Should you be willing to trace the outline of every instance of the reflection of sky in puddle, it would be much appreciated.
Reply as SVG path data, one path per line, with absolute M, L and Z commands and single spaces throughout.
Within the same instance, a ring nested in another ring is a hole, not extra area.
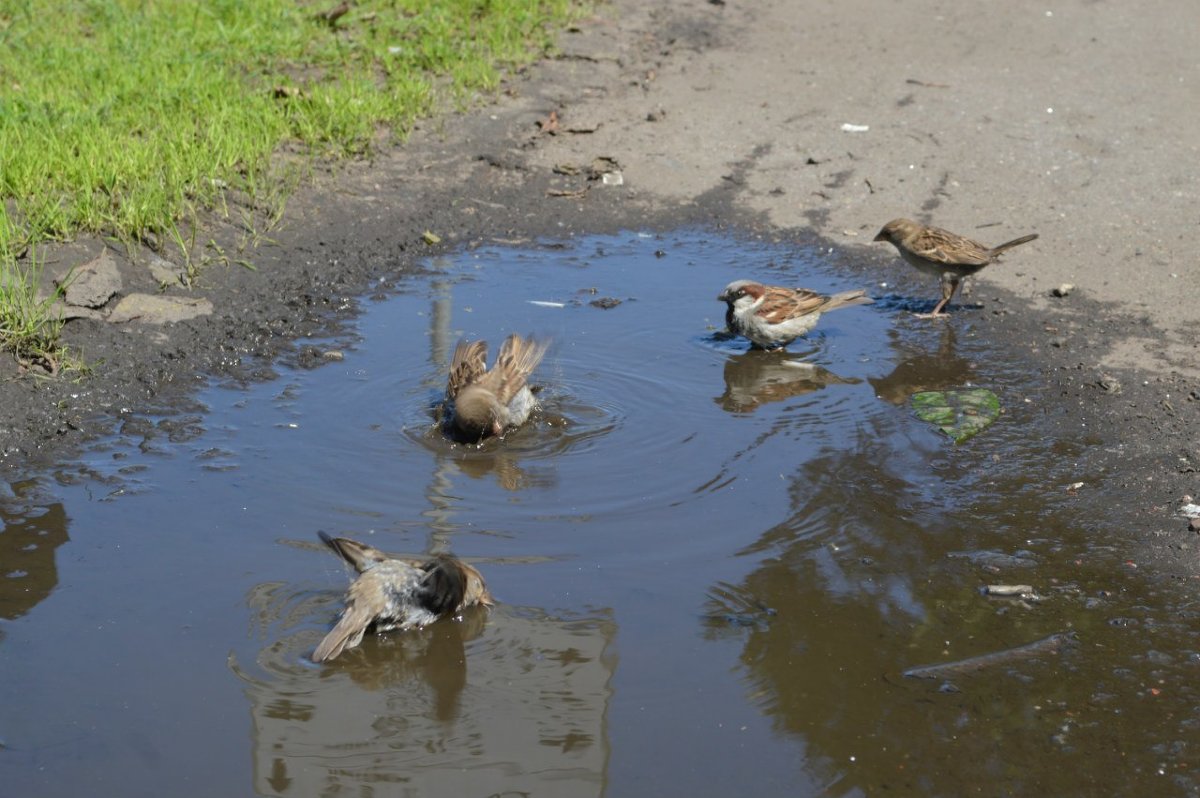
M 382 794 L 805 794 L 844 780 L 837 795 L 888 783 L 878 769 L 858 773 L 850 758 L 885 746 L 902 760 L 920 750 L 909 732 L 926 720 L 925 698 L 885 684 L 881 675 L 935 659 L 957 629 L 979 630 L 984 648 L 1056 631 L 1065 610 L 1003 618 L 975 595 L 979 574 L 945 552 L 978 548 L 1047 550 L 1062 534 L 1045 502 L 1019 498 L 1046 468 L 1044 452 L 1021 436 L 1030 414 L 1022 372 L 989 363 L 968 319 L 916 324 L 882 304 L 832 313 L 786 353 L 748 352 L 745 342 L 721 337 L 724 308 L 714 297 L 734 276 L 830 291 L 868 286 L 819 273 L 804 252 L 693 234 L 656 238 L 630 234 L 529 251 L 483 247 L 399 280 L 398 295 L 366 304 L 354 341 L 312 343 L 345 357 L 242 389 L 212 388 L 181 418 L 129 419 L 121 435 L 57 474 L 61 501 L 36 502 L 62 531 L 49 543 L 59 578 L 9 616 L 0 645 L 6 749 L 15 794 L 76 795 L 110 783 L 128 794 L 245 794 L 311 795 L 375 789 Z M 410 555 L 450 549 L 481 567 L 501 605 L 489 615 L 376 640 L 321 669 L 304 660 L 335 615 L 350 575 L 315 539 L 318 528 Z M 555 344 L 536 375 L 545 407 L 529 426 L 482 448 L 451 445 L 433 430 L 431 415 L 454 343 L 462 335 L 487 338 L 494 350 L 510 331 L 551 337 Z M 955 450 L 908 411 L 908 394 L 984 379 L 1000 393 L 1009 413 L 967 449 Z M 8 513 L 1 553 L 34 522 L 34 511 Z M 13 606 L 20 574 L 0 581 L 0 606 Z M 1002 697 L 1018 715 L 1030 700 L 1011 690 Z M 952 770 L 936 791 L 951 793 L 965 772 Z M 1024 530 L 1051 526 L 1030 543 Z

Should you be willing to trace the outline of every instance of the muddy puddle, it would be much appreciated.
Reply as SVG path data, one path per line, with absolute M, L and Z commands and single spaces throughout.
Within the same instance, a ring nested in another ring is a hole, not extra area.
M 526 247 L 495 245 L 428 263 L 424 274 L 398 277 L 364 303 L 354 340 L 312 341 L 305 363 L 264 384 L 209 386 L 185 414 L 127 419 L 119 436 L 96 445 L 81 461 L 6 487 L 0 498 L 0 793 L 17 796 L 406 795 L 988 795 L 1195 794 L 1200 757 L 1199 660 L 1191 586 L 1150 579 L 1122 557 L 1129 531 L 1112 523 L 1088 456 L 1104 439 L 1096 430 L 1050 435 L 1055 406 L 1022 366 L 976 335 L 969 309 L 947 324 L 913 319 L 909 301 L 852 278 L 837 255 L 691 231 L 662 236 L 629 234 Z M 324 667 L 306 659 L 335 618 L 350 574 L 316 539 L 320 529 L 409 555 L 452 550 L 484 571 L 499 606 L 415 633 L 378 636 Z M 537 373 L 543 408 L 528 427 L 482 449 L 446 443 L 430 421 L 452 347 L 461 334 L 498 342 L 512 331 L 552 337 L 555 344 Z M 787 353 L 748 352 L 744 341 L 724 339 L 720 289 L 738 276 L 829 291 L 866 287 L 881 301 L 835 312 Z M 983 388 L 995 393 L 1002 412 L 992 425 L 957 447 L 909 405 L 913 392 Z

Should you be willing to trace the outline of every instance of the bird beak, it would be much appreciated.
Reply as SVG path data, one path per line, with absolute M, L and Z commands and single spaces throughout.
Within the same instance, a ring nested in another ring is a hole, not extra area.
M 880 231 L 873 239 L 874 242 L 886 241 L 888 239 L 885 231 L 881 229 Z
M 728 301 L 728 297 L 726 292 L 722 291 L 722 293 L 717 296 L 717 301 Z

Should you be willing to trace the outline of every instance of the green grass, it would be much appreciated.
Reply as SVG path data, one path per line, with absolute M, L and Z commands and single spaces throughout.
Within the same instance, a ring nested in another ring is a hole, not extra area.
M 152 234 L 168 241 L 197 208 L 223 207 L 222 193 L 231 186 L 258 198 L 276 193 L 270 157 L 287 141 L 314 157 L 337 158 L 365 152 L 382 126 L 401 139 L 417 118 L 497 87 L 503 70 L 532 60 L 548 50 L 554 35 L 578 10 L 579 0 L 358 0 L 333 24 L 319 17 L 339 0 L 299 3 L 294 0 L 35 0 L 0 4 L 0 212 L 0 278 L 24 280 L 15 260 L 29 247 L 91 231 L 136 241 Z M 16 306 L 8 293 L 0 294 L 0 328 L 9 329 Z
M 39 363 L 51 371 L 57 371 L 53 354 L 57 351 L 57 342 L 62 323 L 51 315 L 50 308 L 57 296 L 38 298 L 36 289 L 41 277 L 41 263 L 35 252 L 29 257 L 29 266 L 23 269 L 12 263 L 0 275 L 0 347 L 12 353 L 23 363 Z

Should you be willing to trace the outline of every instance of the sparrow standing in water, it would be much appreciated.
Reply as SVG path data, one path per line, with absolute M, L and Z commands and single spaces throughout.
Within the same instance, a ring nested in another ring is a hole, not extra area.
M 1026 235 L 991 248 L 975 241 L 937 227 L 927 226 L 899 217 L 887 223 L 872 240 L 891 242 L 905 261 L 923 273 L 938 277 L 941 282 L 942 298 L 930 314 L 917 314 L 923 317 L 933 318 L 945 316 L 943 312 L 962 280 L 997 261 L 999 255 L 1008 249 L 1038 239 L 1038 234 Z
M 347 591 L 345 608 L 338 622 L 317 647 L 312 656 L 313 661 L 319 663 L 334 659 L 346 649 L 358 646 L 367 630 L 382 632 L 395 629 L 406 630 L 424 627 L 446 614 L 456 614 L 466 608 L 478 604 L 491 607 L 494 603 L 481 575 L 475 568 L 449 555 L 440 555 L 426 561 L 394 558 L 370 546 L 345 538 L 333 538 L 319 531 L 320 539 L 360 574 Z
M 496 361 L 491 370 L 487 370 L 487 345 L 485 341 L 459 342 L 453 354 L 444 408 L 448 416 L 446 424 L 453 436 L 463 441 L 478 442 L 491 435 L 501 436 L 507 428 L 518 426 L 526 421 L 537 403 L 527 383 L 528 378 L 544 356 L 549 343 L 512 334 L 502 344 Z
M 820 294 L 810 290 L 765 285 L 749 280 L 739 280 L 729 284 L 716 299 L 727 302 L 726 321 L 729 330 L 750 340 L 755 346 L 765 349 L 774 349 L 784 347 L 796 338 L 809 332 L 817 323 L 822 313 L 843 307 L 874 302 L 861 290 L 849 291 L 830 296 Z

